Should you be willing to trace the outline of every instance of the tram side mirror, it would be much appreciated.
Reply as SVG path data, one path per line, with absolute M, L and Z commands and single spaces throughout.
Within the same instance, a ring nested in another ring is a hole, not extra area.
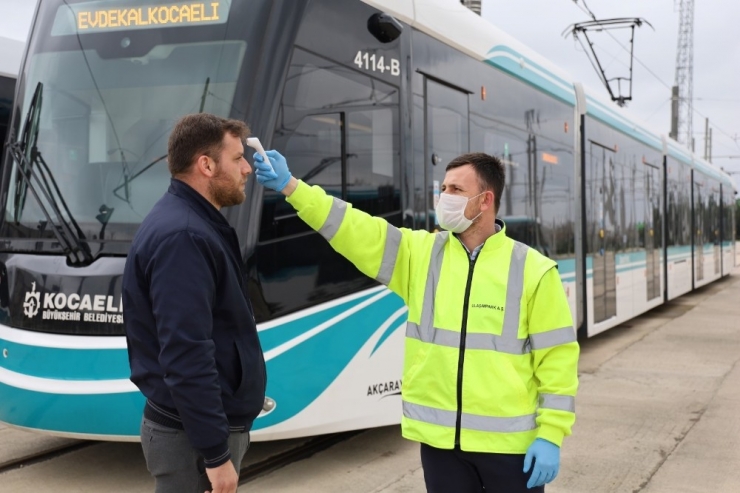
M 376 39 L 382 43 L 388 43 L 397 39 L 400 35 L 404 27 L 393 17 L 384 13 L 375 13 L 368 20 L 368 30 Z

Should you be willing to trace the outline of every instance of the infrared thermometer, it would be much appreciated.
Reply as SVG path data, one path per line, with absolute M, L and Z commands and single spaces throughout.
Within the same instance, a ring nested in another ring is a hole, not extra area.
M 265 163 L 270 167 L 271 171 L 275 171 L 272 168 L 271 163 L 262 145 L 257 137 L 248 137 L 246 141 L 247 146 L 252 148 L 260 154 L 263 158 Z

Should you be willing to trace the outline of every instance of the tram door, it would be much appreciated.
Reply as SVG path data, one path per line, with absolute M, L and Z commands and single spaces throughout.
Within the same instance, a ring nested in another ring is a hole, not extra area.
M 694 196 L 693 194 L 694 208 L 693 214 L 694 220 L 694 250 L 695 272 L 695 281 L 702 281 L 704 278 L 704 227 L 705 209 L 703 183 L 698 183 L 695 178 L 694 185 Z
M 436 216 L 433 212 L 437 204 L 445 174 L 445 168 L 450 161 L 469 150 L 468 97 L 467 93 L 427 78 L 425 82 L 425 148 L 427 204 L 427 208 L 430 212 L 427 217 L 426 229 L 431 231 L 438 228 Z
M 658 168 L 646 163 L 645 169 L 647 198 L 644 234 L 644 241 L 646 252 L 647 301 L 649 301 L 659 296 L 661 292 L 660 261 L 660 252 L 662 247 L 660 207 L 661 185 L 660 173 Z
M 589 254 L 592 258 L 593 280 L 593 304 L 594 324 L 616 316 L 616 247 L 618 242 L 615 229 L 617 222 L 616 210 L 617 188 L 615 173 L 615 149 L 590 141 L 590 163 L 586 170 L 587 190 L 587 200 L 590 205 L 588 213 L 590 226 L 589 243 Z
M 721 259 L 722 253 L 721 246 L 722 242 L 721 229 L 721 197 L 719 188 L 712 187 L 710 202 L 711 214 L 711 239 L 713 244 L 714 264 L 714 275 L 721 275 Z

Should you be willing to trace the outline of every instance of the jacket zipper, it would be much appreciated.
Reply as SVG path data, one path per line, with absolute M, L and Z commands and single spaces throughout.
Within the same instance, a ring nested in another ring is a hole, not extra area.
M 459 355 L 457 379 L 457 410 L 455 434 L 455 446 L 460 447 L 461 420 L 462 412 L 462 395 L 463 373 L 466 339 L 468 311 L 469 300 L 472 282 L 473 272 L 477 256 L 476 259 L 469 259 L 469 269 L 464 299 Z

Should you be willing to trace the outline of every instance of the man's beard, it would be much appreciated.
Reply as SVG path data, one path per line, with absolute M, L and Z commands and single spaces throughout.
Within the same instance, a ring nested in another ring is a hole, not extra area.
M 216 173 L 208 184 L 209 192 L 214 202 L 221 207 L 226 207 L 241 204 L 245 199 L 244 182 L 235 183 L 218 168 Z

